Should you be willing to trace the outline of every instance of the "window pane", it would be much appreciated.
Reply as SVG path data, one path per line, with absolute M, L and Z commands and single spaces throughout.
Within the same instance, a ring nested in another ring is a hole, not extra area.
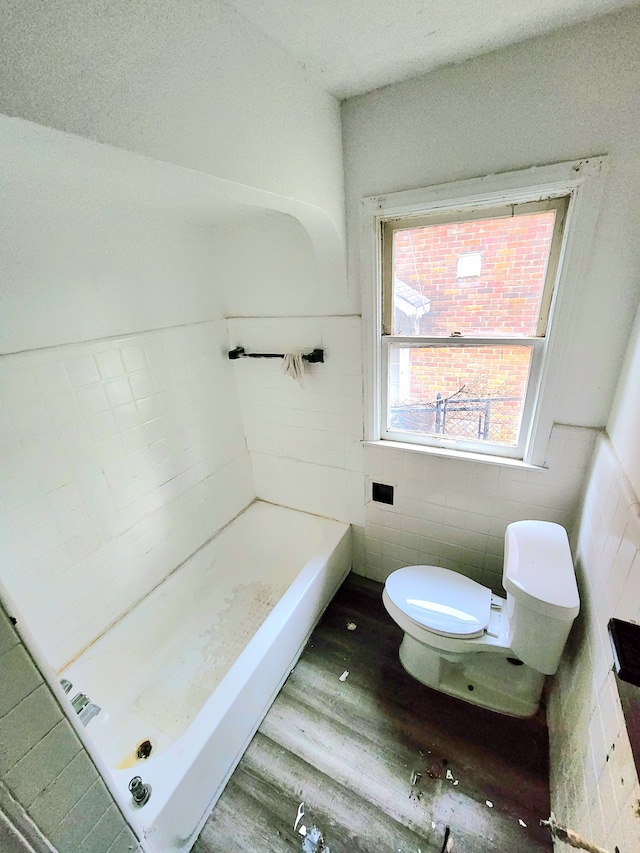
M 395 230 L 393 238 L 393 335 L 449 336 L 455 332 L 467 335 L 535 336 L 544 286 L 546 269 L 554 226 L 555 210 L 523 214 L 508 217 L 465 221 Z
M 389 384 L 389 430 L 475 441 L 488 441 L 512 447 L 517 446 L 532 352 L 529 346 L 508 346 L 404 347 L 394 344 L 390 348 L 390 359 L 397 364 L 407 363 L 407 380 L 404 384 L 404 394 L 398 393 L 402 383 L 396 381 Z

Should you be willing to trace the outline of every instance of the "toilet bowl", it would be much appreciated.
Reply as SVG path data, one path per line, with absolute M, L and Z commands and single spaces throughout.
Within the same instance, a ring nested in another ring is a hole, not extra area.
M 506 597 L 501 597 L 461 573 L 437 566 L 409 566 L 397 570 L 388 577 L 383 592 L 383 602 L 388 612 L 405 633 L 399 651 L 402 666 L 417 680 L 433 688 L 489 709 L 514 716 L 525 717 L 533 715 L 538 707 L 545 677 L 556 672 L 572 624 L 579 611 L 579 597 L 566 530 L 558 524 L 540 521 L 521 521 L 510 524 L 506 529 L 503 580 Z

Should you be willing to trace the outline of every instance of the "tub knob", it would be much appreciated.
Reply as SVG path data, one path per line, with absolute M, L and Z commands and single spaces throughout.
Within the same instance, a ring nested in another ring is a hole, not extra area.
M 149 799 L 151 795 L 151 786 L 143 783 L 140 776 L 135 776 L 130 780 L 129 787 L 134 803 L 138 807 L 143 807 Z

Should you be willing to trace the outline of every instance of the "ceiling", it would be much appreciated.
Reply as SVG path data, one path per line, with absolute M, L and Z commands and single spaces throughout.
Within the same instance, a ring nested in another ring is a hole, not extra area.
M 341 99 L 356 95 L 454 63 L 624 7 L 636 5 L 640 0 L 265 0 L 225 0 L 236 10 L 304 65 L 311 76 L 325 89 Z

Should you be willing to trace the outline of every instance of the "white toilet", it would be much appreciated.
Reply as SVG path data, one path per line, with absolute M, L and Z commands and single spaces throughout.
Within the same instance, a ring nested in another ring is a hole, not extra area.
M 506 599 L 493 594 L 490 589 L 457 572 L 434 566 L 408 566 L 393 572 L 386 581 L 382 599 L 387 611 L 405 633 L 399 652 L 401 662 L 409 674 L 428 686 L 486 708 L 518 717 L 532 716 L 537 710 L 545 676 L 556 672 L 572 624 L 579 611 L 579 596 L 566 530 L 558 524 L 541 521 L 519 521 L 509 525 L 506 530 L 503 577 Z

